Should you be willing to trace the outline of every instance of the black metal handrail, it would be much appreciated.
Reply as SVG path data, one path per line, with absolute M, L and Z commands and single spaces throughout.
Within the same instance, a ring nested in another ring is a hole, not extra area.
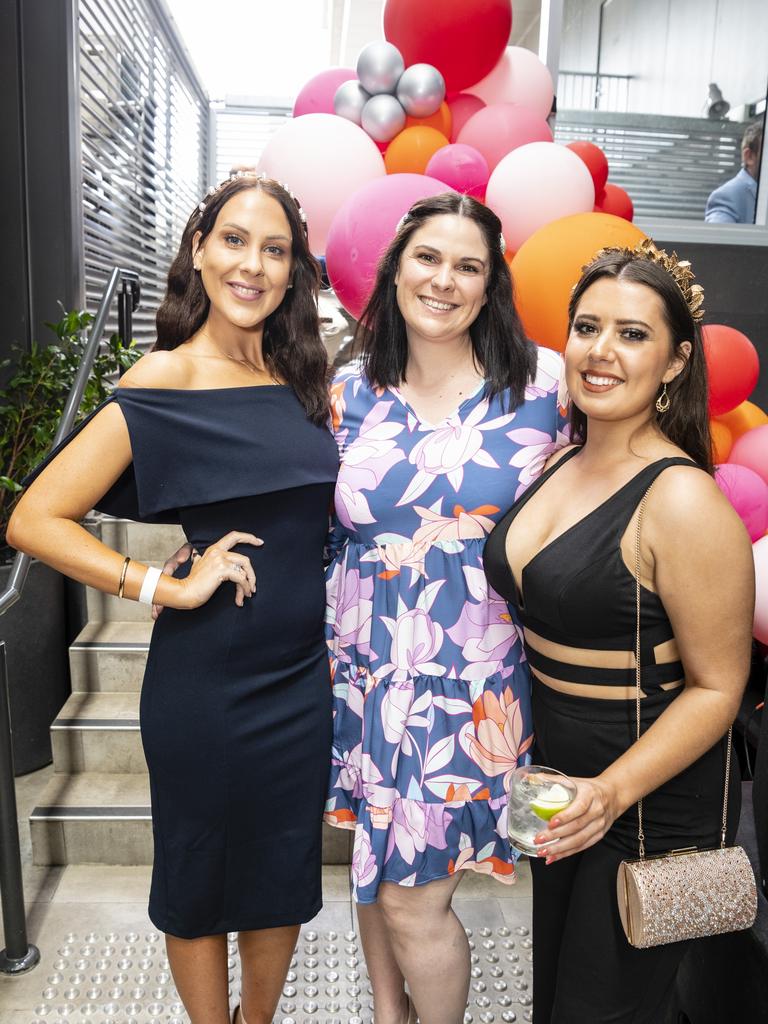
M 31 969 L 40 961 L 39 951 L 27 939 L 14 777 L 12 737 L 4 642 L 0 641 L 0 891 L 6 947 L 0 953 L 0 974 L 19 974 Z M 130 341 L 132 333 L 132 314 L 140 302 L 140 279 L 136 272 L 115 266 L 111 272 L 89 333 L 82 359 L 62 413 L 52 446 L 56 447 L 72 430 L 104 331 L 112 302 L 120 289 L 119 298 L 119 332 L 125 343 Z M 32 559 L 20 551 L 15 557 L 7 585 L 0 597 L 0 617 L 20 599 Z

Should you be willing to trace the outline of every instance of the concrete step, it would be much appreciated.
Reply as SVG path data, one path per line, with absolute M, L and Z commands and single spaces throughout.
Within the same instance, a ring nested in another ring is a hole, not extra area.
M 34 864 L 39 865 L 82 864 L 88 863 L 122 865 L 150 864 L 152 860 L 152 835 L 148 776 L 144 774 L 82 772 L 73 774 L 55 774 L 44 790 L 30 817 L 30 824 Z M 353 831 L 323 826 L 323 862 L 327 864 L 349 864 Z
M 86 693 L 72 693 L 51 727 L 51 735 L 54 765 L 57 772 L 143 773 L 147 771 L 139 729 L 139 692 L 108 692 Z
M 70 672 L 73 690 L 91 693 L 101 690 L 108 690 L 112 692 L 136 692 L 140 690 L 154 623 L 150 621 L 142 623 L 128 622 L 103 622 L 88 623 L 70 646 Z
M 108 621 L 104 622 L 88 622 L 69 649 L 70 670 L 73 692 L 139 692 L 142 683 L 153 623 L 149 621 Z
M 144 563 L 156 563 L 160 565 L 184 543 L 186 539 L 180 525 L 159 525 L 138 523 L 130 520 L 114 519 L 107 517 L 99 517 L 88 526 L 109 547 Z

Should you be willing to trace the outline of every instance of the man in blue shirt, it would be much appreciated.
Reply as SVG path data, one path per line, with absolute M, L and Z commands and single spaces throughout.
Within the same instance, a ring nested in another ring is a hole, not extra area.
M 712 192 L 707 201 L 704 220 L 708 223 L 754 223 L 757 188 L 757 178 L 759 173 L 762 145 L 762 126 L 758 121 L 747 128 L 742 139 L 742 168 L 737 175 Z

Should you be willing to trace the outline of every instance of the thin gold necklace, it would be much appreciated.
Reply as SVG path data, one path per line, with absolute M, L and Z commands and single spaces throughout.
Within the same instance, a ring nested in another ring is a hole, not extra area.
M 255 365 L 245 358 L 239 359 L 222 350 L 208 335 L 201 331 L 200 333 L 217 351 L 220 355 L 245 367 L 255 375 L 268 376 L 273 384 L 280 385 L 281 381 L 277 379 L 272 370 L 266 366 L 262 368 Z

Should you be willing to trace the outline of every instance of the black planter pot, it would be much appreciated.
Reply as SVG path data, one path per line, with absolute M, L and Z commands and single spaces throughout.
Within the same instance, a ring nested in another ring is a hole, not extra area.
M 67 650 L 65 581 L 61 575 L 40 562 L 32 561 L 22 596 L 0 619 L 0 639 L 5 642 L 9 684 L 15 775 L 22 775 L 42 767 L 51 762 L 52 758 L 49 728 L 70 693 Z M 0 568 L 0 593 L 6 588 L 11 566 L 3 564 Z

